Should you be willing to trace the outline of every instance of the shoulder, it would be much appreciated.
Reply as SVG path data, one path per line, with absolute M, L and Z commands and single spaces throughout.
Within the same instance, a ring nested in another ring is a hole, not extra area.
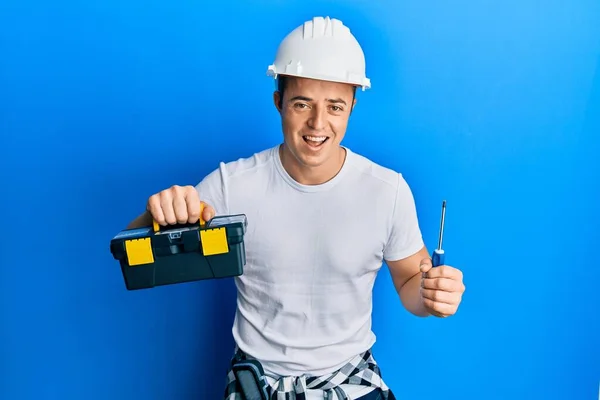
M 414 199 L 412 190 L 404 176 L 401 172 L 385 166 L 357 153 L 349 152 L 353 173 L 356 178 L 355 183 L 359 186 L 361 191 L 370 193 L 380 204 L 386 204 L 393 209 L 404 208 L 410 206 L 414 203 Z
M 267 181 L 266 177 L 272 167 L 272 158 L 277 147 L 273 147 L 255 153 L 247 157 L 242 157 L 232 161 L 222 162 L 202 179 L 195 187 L 202 199 L 210 204 L 216 209 L 218 214 L 223 214 L 228 213 L 232 195 L 236 193 L 246 193 L 256 187 L 262 182 Z
M 273 154 L 277 151 L 277 147 L 271 147 L 258 152 L 256 152 L 249 156 L 239 158 L 235 160 L 220 162 L 218 167 L 211 171 L 203 180 L 209 180 L 215 183 L 224 184 L 240 178 L 245 178 L 250 175 L 255 176 L 260 172 L 268 170 L 272 165 Z
M 272 165 L 273 156 L 277 150 L 278 147 L 271 147 L 255 153 L 246 157 L 241 157 L 235 160 L 220 163 L 219 168 L 220 173 L 230 179 L 244 177 L 249 174 L 255 174 L 269 169 Z
M 350 161 L 350 165 L 354 173 L 362 183 L 368 183 L 371 185 L 380 186 L 383 190 L 387 189 L 396 192 L 400 185 L 406 184 L 402 173 L 391 168 L 387 167 L 349 149 L 347 149 Z

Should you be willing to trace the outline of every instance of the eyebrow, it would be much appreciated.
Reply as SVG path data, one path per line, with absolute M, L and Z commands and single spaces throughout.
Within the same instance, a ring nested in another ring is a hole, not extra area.
M 312 101 L 314 100 L 310 98 L 305 96 L 296 96 L 292 98 L 291 97 L 290 101 L 302 100 L 303 101 Z M 347 105 L 347 104 L 343 99 L 339 98 L 334 98 L 336 99 L 327 99 L 328 102 L 333 103 L 341 103 L 345 105 Z

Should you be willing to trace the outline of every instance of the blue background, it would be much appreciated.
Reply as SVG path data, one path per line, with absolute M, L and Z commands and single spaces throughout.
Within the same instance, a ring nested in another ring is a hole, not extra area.
M 402 399 L 590 399 L 598 397 L 600 374 L 599 270 L 594 252 L 600 248 L 598 198 L 600 187 L 600 2 L 595 1 L 311 1 L 200 2 L 139 0 L 74 1 L 4 1 L 0 5 L 0 95 L 2 248 L 0 252 L 0 399 L 219 399 L 232 346 L 230 330 L 235 300 L 232 281 L 208 281 L 127 293 L 118 266 L 109 253 L 108 240 L 144 209 L 148 195 L 174 184 L 194 184 L 221 162 L 249 155 L 281 141 L 279 121 L 271 99 L 273 84 L 265 73 L 284 34 L 314 15 L 336 16 L 350 26 L 364 48 L 373 89 L 360 94 L 344 144 L 382 164 L 402 171 L 413 188 L 425 239 L 431 250 L 435 245 L 442 198 L 448 201 L 445 247 L 448 262 L 464 271 L 467 289 L 459 314 L 446 320 L 414 318 L 401 307 L 385 269 L 376 284 L 374 326 L 378 339 L 375 351 L 386 381 Z

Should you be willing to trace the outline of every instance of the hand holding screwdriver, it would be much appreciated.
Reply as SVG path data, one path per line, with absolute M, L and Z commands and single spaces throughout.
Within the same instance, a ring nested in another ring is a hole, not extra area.
M 421 295 L 423 304 L 428 312 L 433 315 L 440 317 L 446 317 L 455 314 L 462 299 L 462 295 L 465 290 L 465 286 L 463 282 L 463 275 L 461 271 L 455 268 L 445 264 L 445 253 L 442 247 L 443 234 L 445 221 L 446 201 L 444 200 L 442 204 L 442 213 L 438 243 L 438 247 L 434 251 L 431 259 L 424 259 L 421 263 L 420 269 L 422 274 L 421 285 Z

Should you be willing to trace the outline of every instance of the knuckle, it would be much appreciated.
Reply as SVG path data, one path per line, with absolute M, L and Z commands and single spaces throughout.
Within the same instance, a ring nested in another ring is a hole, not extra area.
M 455 290 L 456 286 L 454 282 L 455 281 L 448 280 L 444 280 L 442 284 L 443 290 L 447 291 L 451 291 Z
M 161 222 L 160 219 L 160 213 L 157 213 L 158 210 L 160 210 L 160 199 L 157 193 L 154 195 L 150 196 L 147 202 L 146 210 L 151 214 L 153 218 L 157 220 L 157 222 Z
M 184 193 L 189 196 L 191 195 L 192 196 L 197 192 L 194 186 L 191 185 L 187 185 L 181 188 L 181 192 Z
M 451 301 L 452 297 L 450 293 L 446 292 L 439 292 L 441 293 L 440 298 L 439 300 L 446 303 L 450 301 Z
M 148 198 L 147 205 L 148 212 L 149 211 L 151 211 L 153 207 L 155 207 L 159 201 L 158 196 L 156 193 Z
M 424 298 L 423 300 L 423 304 L 428 308 L 432 310 L 434 309 L 435 305 L 433 301 L 427 298 Z
M 173 197 L 172 193 L 170 189 L 168 189 L 160 192 L 158 196 L 160 201 L 160 203 L 168 202 Z
M 163 194 L 163 192 L 159 192 L 154 194 L 149 197 L 148 202 L 152 204 L 159 204 L 160 202 L 160 200 Z
M 439 280 L 438 281 L 438 289 L 443 290 L 448 290 L 448 283 L 445 279 L 441 279 Z

